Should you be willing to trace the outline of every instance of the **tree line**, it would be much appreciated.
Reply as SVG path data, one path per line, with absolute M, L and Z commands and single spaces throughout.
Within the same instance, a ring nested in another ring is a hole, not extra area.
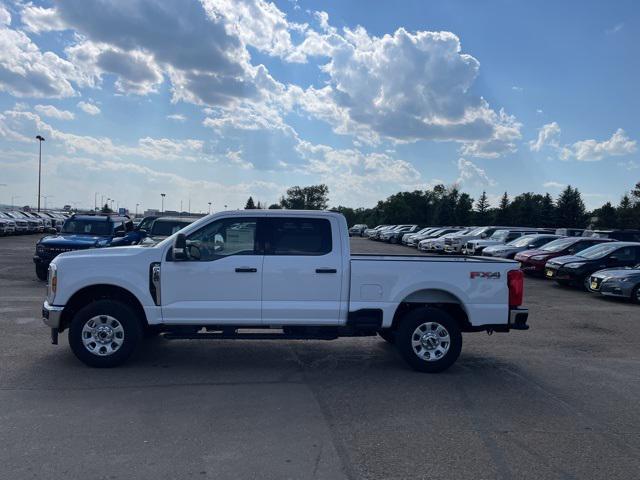
M 497 206 L 491 207 L 485 191 L 477 200 L 454 186 L 436 185 L 431 189 L 397 193 L 379 202 L 372 208 L 353 208 L 340 206 L 330 209 L 344 214 L 349 225 L 363 223 L 371 226 L 381 224 L 416 223 L 422 225 L 495 225 L 532 227 L 601 228 L 640 228 L 640 181 L 632 190 L 624 195 L 617 206 L 608 202 L 593 211 L 587 211 L 578 189 L 569 185 L 554 199 L 549 193 L 542 194 L 526 192 L 511 198 L 507 192 L 502 195 Z M 288 189 L 278 203 L 272 204 L 268 208 L 305 209 L 327 209 L 329 202 L 329 189 L 325 184 L 303 187 L 295 186 Z M 250 197 L 245 208 L 267 208 Z

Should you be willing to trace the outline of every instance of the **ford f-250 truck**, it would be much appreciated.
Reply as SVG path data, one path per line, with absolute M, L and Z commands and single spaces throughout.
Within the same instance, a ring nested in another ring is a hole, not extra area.
M 462 332 L 527 330 L 528 311 L 522 307 L 524 280 L 516 262 L 496 259 L 351 254 L 346 220 L 341 214 L 316 211 L 247 211 L 215 213 L 199 220 L 153 246 L 131 246 L 70 252 L 56 256 L 49 268 L 47 297 L 43 307 L 43 320 L 51 329 L 52 343 L 57 344 L 58 334 L 67 330 L 71 349 L 82 362 L 94 367 L 111 367 L 124 363 L 147 334 L 160 334 L 169 339 L 332 339 L 344 336 L 378 335 L 395 345 L 411 367 L 424 372 L 440 372 L 455 362 L 462 348 Z

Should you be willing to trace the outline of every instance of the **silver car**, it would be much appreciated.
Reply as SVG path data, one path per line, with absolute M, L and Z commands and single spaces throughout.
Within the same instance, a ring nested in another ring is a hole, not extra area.
M 596 272 L 591 275 L 587 286 L 591 292 L 600 293 L 601 295 L 608 296 L 626 298 L 635 303 L 640 303 L 640 263 L 633 267 L 604 269 Z

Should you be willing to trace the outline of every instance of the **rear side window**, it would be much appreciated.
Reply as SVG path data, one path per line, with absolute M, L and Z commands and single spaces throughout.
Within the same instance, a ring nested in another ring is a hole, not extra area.
M 332 248 L 331 226 L 329 220 L 325 219 L 291 218 L 275 218 L 268 221 L 269 227 L 267 232 L 265 249 L 267 254 L 278 255 L 323 255 L 331 252 Z

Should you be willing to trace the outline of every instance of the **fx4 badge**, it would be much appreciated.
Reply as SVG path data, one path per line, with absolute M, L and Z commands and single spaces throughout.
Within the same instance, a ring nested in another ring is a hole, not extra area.
M 499 279 L 500 277 L 500 272 L 472 272 L 474 271 L 470 272 L 470 278 L 473 279 L 481 278 L 482 279 Z

